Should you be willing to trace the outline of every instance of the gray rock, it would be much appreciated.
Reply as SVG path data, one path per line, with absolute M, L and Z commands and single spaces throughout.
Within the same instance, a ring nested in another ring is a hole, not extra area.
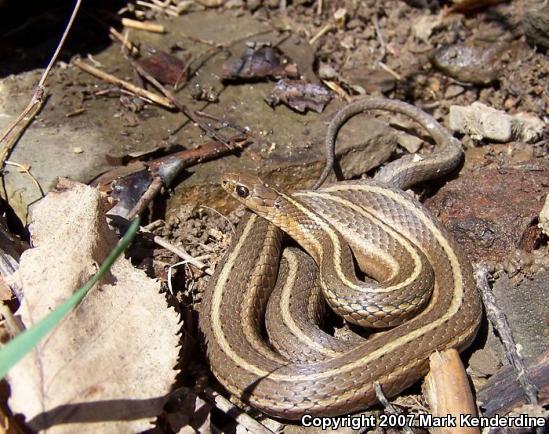
M 538 139 L 543 134 L 544 122 L 532 115 L 526 114 L 509 115 L 502 111 L 497 110 L 480 102 L 476 102 L 469 106 L 460 106 L 454 105 L 450 106 L 449 124 L 451 129 L 458 132 L 469 135 L 478 140 L 486 139 L 501 142 L 508 142 L 513 140 L 517 140 L 527 142 L 532 142 Z

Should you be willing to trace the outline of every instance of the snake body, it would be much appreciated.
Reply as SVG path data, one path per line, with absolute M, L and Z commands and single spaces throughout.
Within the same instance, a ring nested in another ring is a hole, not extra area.
M 378 98 L 362 100 L 345 108 L 337 114 L 329 128 L 327 137 L 328 155 L 332 155 L 338 129 L 348 118 L 368 109 L 382 109 L 406 114 L 426 128 L 440 146 L 440 151 L 424 158 L 409 156 L 385 166 L 373 180 L 340 182 L 314 191 L 305 190 L 289 195 L 251 175 L 229 174 L 224 176 L 222 186 L 251 210 L 239 224 L 234 240 L 205 293 L 200 316 L 200 327 L 206 341 L 208 358 L 214 375 L 231 393 L 268 414 L 288 419 L 298 419 L 305 414 L 328 416 L 352 412 L 376 403 L 373 383 L 378 381 L 387 396 L 393 396 L 412 384 L 426 372 L 430 355 L 435 351 L 450 348 L 464 349 L 476 335 L 482 312 L 480 300 L 473 282 L 470 264 L 445 230 L 418 201 L 402 190 L 418 182 L 448 173 L 460 162 L 461 146 L 432 117 L 405 103 Z M 334 311 L 350 322 L 377 328 L 393 327 L 364 340 L 354 336 L 348 341 L 335 338 L 321 328 L 321 321 L 325 307 L 324 298 Z M 288 233 L 310 256 L 295 248 L 282 250 L 283 231 Z M 363 279 L 356 278 L 351 250 L 359 267 L 365 275 Z M 326 177 L 333 161 L 328 157 Z M 269 339 L 265 340 L 264 316 Z

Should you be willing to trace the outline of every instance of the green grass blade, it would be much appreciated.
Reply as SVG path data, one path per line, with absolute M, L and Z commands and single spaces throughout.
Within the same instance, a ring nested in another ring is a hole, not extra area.
M 16 336 L 0 349 L 0 379 L 4 378 L 7 372 L 38 344 L 49 332 L 53 330 L 56 326 L 85 296 L 88 292 L 102 277 L 132 241 L 139 227 L 139 218 L 135 218 L 132 222 L 123 238 L 118 243 L 103 263 L 97 273 L 84 285 L 80 288 L 68 299 L 31 327 L 22 332 Z

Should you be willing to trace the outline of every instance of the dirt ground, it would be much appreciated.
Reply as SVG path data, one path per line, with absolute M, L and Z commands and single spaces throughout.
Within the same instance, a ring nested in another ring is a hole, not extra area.
M 121 30 L 119 16 L 136 18 L 165 26 L 163 34 L 130 29 L 128 39 L 140 48 L 141 60 L 156 49 L 169 53 L 184 63 L 192 60 L 175 98 L 192 112 L 204 111 L 203 123 L 227 139 L 245 133 L 249 142 L 241 149 L 181 170 L 145 212 L 154 233 L 195 257 L 203 257 L 207 267 L 213 270 L 227 248 L 242 211 L 219 187 L 219 175 L 228 171 L 253 171 L 289 190 L 311 187 L 324 165 L 323 141 L 327 123 L 343 105 L 364 95 L 380 95 L 409 102 L 429 113 L 450 129 L 450 108 L 479 102 L 512 116 L 524 112 L 537 121 L 538 135 L 530 140 L 512 135 L 503 141 L 457 131 L 466 153 L 462 169 L 451 177 L 416 188 L 415 193 L 450 231 L 474 263 L 485 263 L 494 276 L 494 293 L 529 366 L 545 358 L 549 349 L 549 305 L 546 294 L 549 271 L 547 236 L 539 224 L 549 188 L 549 115 L 548 6 L 534 1 L 485 2 L 480 7 L 462 6 L 484 2 L 405 1 L 307 1 L 203 0 L 186 2 L 172 0 L 151 8 L 137 4 L 98 2 L 84 6 L 64 50 L 47 83 L 48 101 L 9 156 L 9 160 L 29 167 L 35 180 L 10 164 L 3 170 L 3 196 L 9 227 L 28 240 L 29 206 L 42 196 L 35 182 L 47 193 L 62 176 L 87 184 L 131 161 L 146 161 L 201 146 L 212 139 L 178 110 L 168 109 L 129 94 L 75 66 L 75 58 L 140 86 L 141 82 L 118 42 L 109 39 L 109 25 Z M 186 425 L 202 432 L 244 432 L 238 421 L 209 404 L 201 408 L 204 388 L 231 397 L 212 377 L 198 342 L 197 319 L 209 275 L 189 264 L 176 267 L 170 290 L 184 322 L 177 383 L 173 389 L 190 391 L 170 398 L 163 414 L 155 420 L 154 432 L 179 432 Z M 70 12 L 70 7 L 29 2 L 24 20 L 16 1 L 0 1 L 0 132 L 26 107 L 35 86 Z M 365 115 L 348 122 L 338 139 L 341 172 L 346 178 L 372 175 L 378 166 L 407 152 L 430 153 L 435 145 L 411 122 L 386 113 L 381 116 Z M 272 107 L 266 103 L 276 83 L 295 63 L 300 77 L 331 93 L 331 100 L 319 113 L 309 108 L 304 114 L 283 104 Z M 509 363 L 498 337 L 485 319 L 478 338 L 464 356 L 477 394 L 491 377 Z M 276 66 L 286 70 L 275 77 L 226 78 L 227 65 L 238 60 L 248 50 L 259 50 L 268 43 L 288 57 Z M 169 267 L 182 260 L 172 252 L 142 238 L 133 261 L 167 287 Z M 407 411 L 426 405 L 418 384 L 395 400 Z M 264 418 L 249 410 L 272 431 L 297 432 L 300 428 Z M 547 405 L 549 383 L 542 378 L 540 398 Z M 545 35 L 535 30 L 540 16 L 546 16 Z M 166 12 L 176 4 L 182 7 L 178 14 Z

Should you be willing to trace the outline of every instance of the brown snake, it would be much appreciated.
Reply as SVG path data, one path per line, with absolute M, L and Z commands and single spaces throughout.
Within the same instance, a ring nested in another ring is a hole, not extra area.
M 458 246 L 425 207 L 403 190 L 419 182 L 445 175 L 456 168 L 462 156 L 461 145 L 432 117 L 405 102 L 372 97 L 354 103 L 339 111 L 329 127 L 327 137 L 328 162 L 319 186 L 332 169 L 336 132 L 347 119 L 366 110 L 377 109 L 405 114 L 423 126 L 437 142 L 439 149 L 427 156 L 410 155 L 388 164 L 371 180 L 341 182 L 313 191 L 301 191 L 289 195 L 265 184 L 252 175 L 225 174 L 221 185 L 254 212 L 246 215 L 239 225 L 231 247 L 218 267 L 204 296 L 200 317 L 200 327 L 207 343 L 207 353 L 213 373 L 225 388 L 244 401 L 271 415 L 289 419 L 298 419 L 305 414 L 328 416 L 353 412 L 376 403 L 373 383 L 378 381 L 388 396 L 393 396 L 412 384 L 427 372 L 429 356 L 435 351 L 450 348 L 464 349 L 472 341 L 479 326 L 482 310 L 469 263 Z M 348 341 L 335 338 L 321 328 L 321 320 L 326 303 L 349 322 L 375 327 L 396 326 L 365 339 L 354 336 Z M 279 270 L 283 234 L 280 229 L 289 234 L 310 256 L 295 248 L 285 248 Z M 351 248 L 358 265 L 365 274 L 363 280 L 356 277 Z M 265 315 L 269 340 L 265 340 Z

